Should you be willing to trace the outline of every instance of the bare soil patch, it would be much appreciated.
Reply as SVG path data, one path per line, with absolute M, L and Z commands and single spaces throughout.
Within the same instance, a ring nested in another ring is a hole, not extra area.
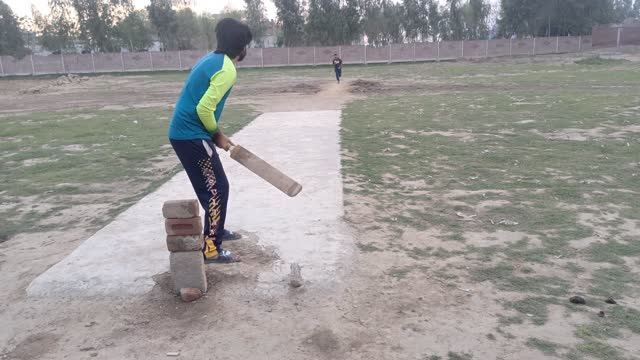
M 350 92 L 355 93 L 362 93 L 377 92 L 384 91 L 384 88 L 381 82 L 375 81 L 358 79 L 358 80 L 353 81 L 349 84 L 350 86 Z
M 81 76 L 74 74 L 68 74 L 59 77 L 53 80 L 48 83 L 27 89 L 21 90 L 18 92 L 22 95 L 29 94 L 40 94 L 49 91 L 56 91 L 57 88 L 62 87 L 72 86 L 73 84 L 77 84 L 91 80 L 86 76 Z
M 315 84 L 307 83 L 299 83 L 290 87 L 278 90 L 277 92 L 280 93 L 292 93 L 311 94 L 315 94 L 321 91 L 321 87 Z

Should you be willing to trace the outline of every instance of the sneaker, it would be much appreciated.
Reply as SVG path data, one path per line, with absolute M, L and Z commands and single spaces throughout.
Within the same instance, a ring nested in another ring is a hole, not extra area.
M 225 242 L 226 241 L 233 241 L 242 239 L 244 237 L 239 233 L 238 233 L 228 230 L 225 229 L 222 235 L 221 236 L 221 241 Z
M 223 263 L 233 263 L 240 262 L 240 259 L 234 256 L 230 251 L 222 249 L 218 249 L 218 255 L 214 257 L 210 258 L 205 257 L 204 261 L 206 263 L 204 264 Z

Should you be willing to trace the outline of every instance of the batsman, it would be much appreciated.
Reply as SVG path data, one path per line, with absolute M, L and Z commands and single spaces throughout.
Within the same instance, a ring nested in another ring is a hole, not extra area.
M 229 193 L 229 183 L 215 147 L 228 151 L 234 144 L 223 132 L 219 124 L 225 103 L 237 78 L 235 65 L 246 57 L 246 48 L 252 40 L 252 35 L 248 26 L 234 19 L 227 18 L 220 21 L 216 27 L 217 49 L 212 53 L 207 54 L 194 65 L 186 81 L 176 105 L 169 129 L 168 135 L 172 146 L 187 174 L 201 205 L 205 210 L 204 236 L 205 244 L 203 251 L 206 263 L 231 263 L 240 261 L 238 257 L 222 247 L 223 241 L 240 239 L 241 235 L 225 229 L 225 223 Z

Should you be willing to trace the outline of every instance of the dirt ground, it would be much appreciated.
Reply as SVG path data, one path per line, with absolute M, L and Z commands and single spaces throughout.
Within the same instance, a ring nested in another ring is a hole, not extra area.
M 76 224 L 68 229 L 18 234 L 0 245 L 0 359 L 166 359 L 169 352 L 180 352 L 180 358 L 193 359 L 463 359 L 525 359 L 556 358 L 554 353 L 543 353 L 538 346 L 527 346 L 522 339 L 552 337 L 568 347 L 576 344 L 575 325 L 586 322 L 586 313 L 574 312 L 567 316 L 559 305 L 550 305 L 548 316 L 557 320 L 539 327 L 509 328 L 509 336 L 500 336 L 494 332 L 503 317 L 510 316 L 499 301 L 517 300 L 517 295 L 507 295 L 489 283 L 458 282 L 454 285 L 444 276 L 428 269 L 450 268 L 452 276 L 470 270 L 464 258 L 440 259 L 429 258 L 420 266 L 401 252 L 381 251 L 389 234 L 370 227 L 374 212 L 375 196 L 346 195 L 349 212 L 347 219 L 353 227 L 356 242 L 363 244 L 332 289 L 305 287 L 292 291 L 284 278 L 280 287 L 265 289 L 257 287 L 256 274 L 271 267 L 276 256 L 260 246 L 252 235 L 233 248 L 243 255 L 243 262 L 229 267 L 208 267 L 209 293 L 196 303 L 184 304 L 171 293 L 167 273 L 156 276 L 157 286 L 147 297 L 131 299 L 34 299 L 26 297 L 25 289 L 33 279 L 66 256 L 95 230 L 90 221 L 95 214 L 106 213 L 129 193 L 139 191 L 134 185 L 112 187 L 110 192 L 91 195 L 100 200 L 93 208 L 72 207 L 64 213 L 62 221 Z M 151 77 L 143 76 L 102 76 L 51 85 L 56 79 L 6 80 L 0 90 L 0 118 L 43 111 L 55 112 L 71 109 L 137 109 L 172 106 L 180 90 L 181 82 L 158 82 Z M 250 105 L 257 112 L 342 109 L 348 102 L 386 91 L 396 91 L 382 79 L 336 85 L 328 75 L 327 80 L 274 78 L 270 81 L 244 85 L 240 81 L 229 103 Z M 456 252 L 457 242 L 437 242 L 440 235 L 435 228 L 426 231 L 406 230 L 395 245 L 411 247 L 427 237 L 433 247 Z M 514 243 L 527 236 L 511 230 L 491 235 L 497 243 Z M 623 345 L 633 354 L 640 354 L 640 336 L 626 332 Z M 466 89 L 458 85 L 433 84 L 432 91 L 457 93 Z M 178 163 L 169 157 L 159 165 L 166 173 Z M 425 187 L 423 182 L 405 182 L 405 186 L 419 192 Z M 481 247 L 487 237 L 479 235 L 466 241 Z M 482 206 L 494 207 L 501 203 L 488 200 L 477 210 L 482 214 Z M 460 211 L 459 219 L 473 221 L 473 216 Z M 463 141 L 473 141 L 473 134 L 463 133 Z M 473 194 L 465 193 L 438 200 L 453 202 L 456 196 Z M 25 206 L 37 203 L 37 199 L 25 199 Z M 407 270 L 410 266 L 418 269 L 421 276 Z M 492 87 L 478 84 L 488 92 Z M 544 265 L 535 270 L 545 273 Z M 390 174 L 389 181 L 398 181 Z
M 76 223 L 73 227 L 60 231 L 21 233 L 0 244 L 0 269 L 2 276 L 0 294 L 0 359 L 7 359 L 101 359 L 133 359 L 164 358 L 167 352 L 180 351 L 184 358 L 220 359 L 245 358 L 275 358 L 287 358 L 285 354 L 296 354 L 288 358 L 315 358 L 320 354 L 342 353 L 344 346 L 336 325 L 341 316 L 335 307 L 343 295 L 342 289 L 325 289 L 320 293 L 311 293 L 305 290 L 289 291 L 285 281 L 280 289 L 257 290 L 255 275 L 262 269 L 269 269 L 274 259 L 272 255 L 256 245 L 257 239 L 251 238 L 236 247 L 243 257 L 243 264 L 230 267 L 209 267 L 208 274 L 211 290 L 205 298 L 193 304 L 184 304 L 171 294 L 168 274 L 157 276 L 158 286 L 146 299 L 27 299 L 25 289 L 33 279 L 66 256 L 96 229 L 84 217 L 106 212 L 127 194 L 136 193 L 140 188 L 114 185 L 110 192 L 94 195 L 98 201 L 91 209 L 84 206 L 73 206 L 56 221 Z M 181 82 L 162 86 L 154 81 L 145 81 L 145 76 L 99 77 L 68 82 L 55 79 L 7 80 L 0 93 L 2 116 L 48 111 L 62 111 L 70 108 L 91 110 L 102 108 L 118 110 L 152 106 L 171 106 L 180 92 Z M 258 112 L 337 109 L 352 97 L 348 92 L 329 81 L 290 85 L 284 80 L 270 86 L 258 88 L 238 86 L 233 100 L 236 104 L 250 103 Z M 157 165 L 169 170 L 177 164 L 175 160 L 169 159 Z M 22 199 L 21 206 L 32 206 L 38 199 Z

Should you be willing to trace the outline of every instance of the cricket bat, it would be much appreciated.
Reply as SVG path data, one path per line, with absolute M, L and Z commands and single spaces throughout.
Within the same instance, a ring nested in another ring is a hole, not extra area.
M 294 197 L 302 190 L 302 186 L 298 183 L 248 150 L 239 145 L 235 145 L 230 148 L 230 156 L 239 163 L 289 196 Z

